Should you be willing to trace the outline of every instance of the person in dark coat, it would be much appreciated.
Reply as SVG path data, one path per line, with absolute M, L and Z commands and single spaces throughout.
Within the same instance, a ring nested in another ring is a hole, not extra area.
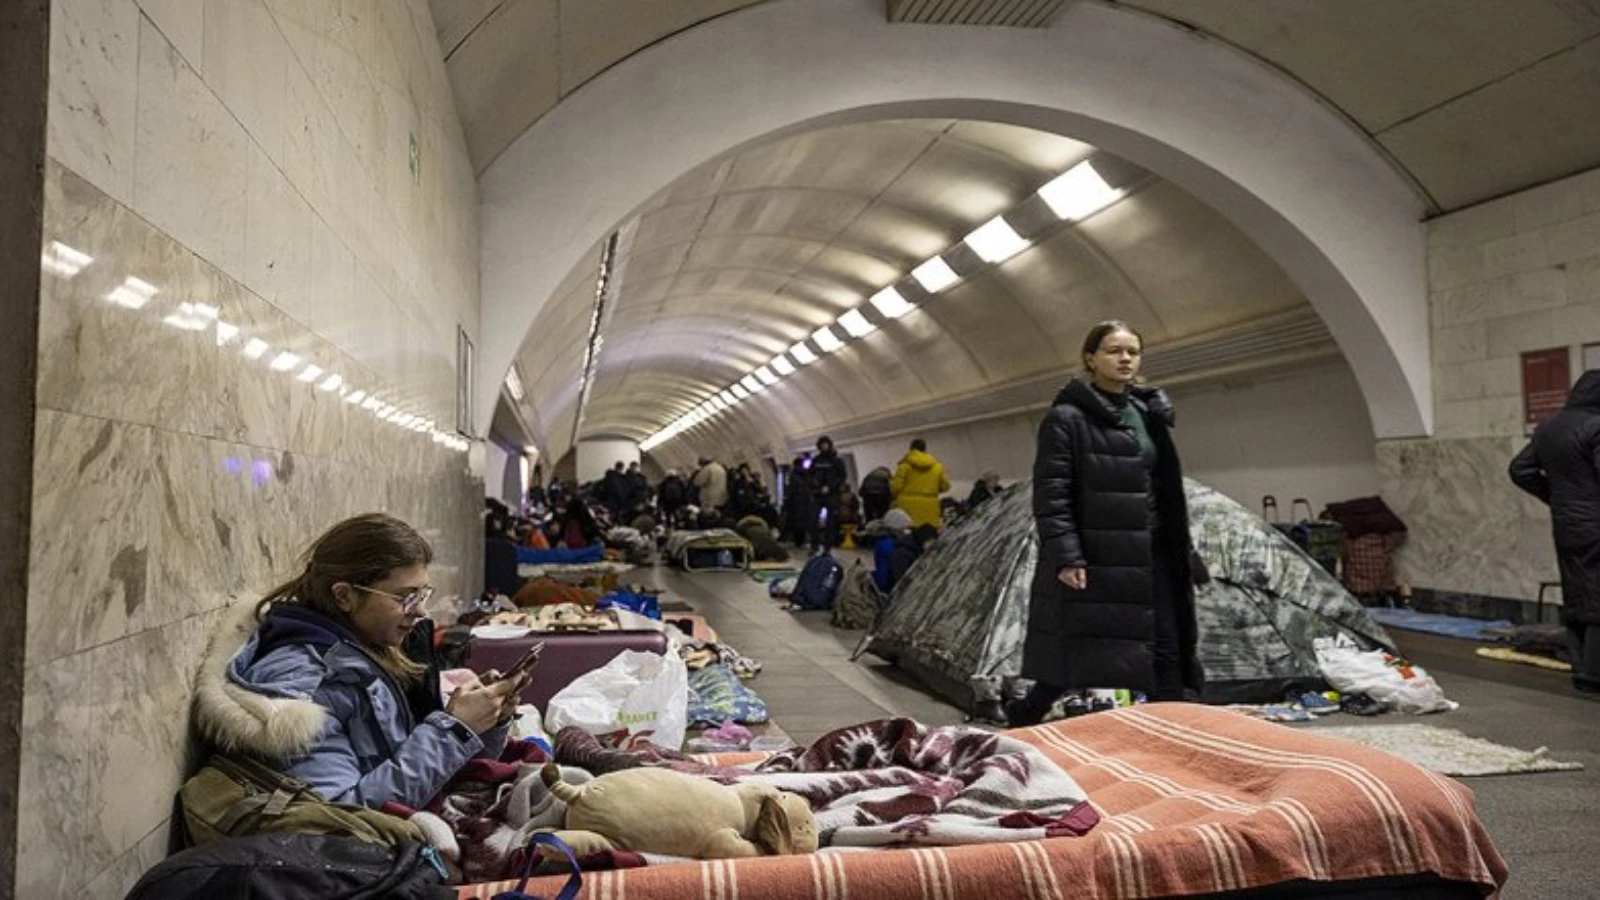
M 1510 464 L 1510 477 L 1517 486 L 1549 504 L 1562 588 L 1561 622 L 1566 626 L 1573 659 L 1573 684 L 1579 692 L 1600 696 L 1600 371 L 1588 371 L 1579 379 L 1562 411 L 1539 425 L 1530 442 Z
M 667 528 L 674 529 L 681 525 L 681 513 L 688 501 L 688 491 L 686 483 L 675 469 L 669 469 L 657 489 L 657 504 Z
M 836 546 L 838 542 L 838 507 L 840 490 L 848 479 L 844 464 L 838 455 L 829 436 L 821 436 L 817 442 L 817 455 L 812 458 L 809 473 L 809 482 L 814 502 L 815 515 L 811 518 L 811 533 L 810 544 L 813 551 Z
M 604 473 L 598 493 L 602 503 L 610 510 L 614 518 L 625 512 L 631 491 L 631 486 L 624 469 L 624 462 L 618 461 L 611 470 Z
M 784 484 L 784 529 L 787 539 L 798 549 L 805 549 L 816 514 L 816 509 L 810 485 L 810 475 L 811 457 L 804 453 L 794 460 Z
M 862 482 L 858 494 L 862 503 L 864 521 L 869 522 L 882 520 L 892 505 L 891 478 L 892 474 L 887 467 L 879 466 L 871 471 Z
M 1166 393 L 1137 384 L 1143 339 L 1124 322 L 1103 322 L 1089 332 L 1082 349 L 1087 375 L 1063 386 L 1040 425 L 1034 467 L 1033 510 L 1039 537 L 1039 554 L 1032 586 L 1022 674 L 1036 684 L 1027 696 L 1007 706 L 1011 725 L 1036 724 L 1065 691 L 1121 687 L 1148 692 L 1154 700 L 1181 700 L 1200 693 L 1203 677 L 1196 653 L 1198 634 L 1189 559 L 1191 545 L 1180 463 L 1169 431 L 1175 419 Z

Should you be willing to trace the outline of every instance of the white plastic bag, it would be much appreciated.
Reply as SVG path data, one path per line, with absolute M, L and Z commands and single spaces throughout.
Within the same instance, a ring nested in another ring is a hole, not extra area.
M 1313 643 L 1319 666 L 1328 683 L 1343 694 L 1363 693 L 1393 709 L 1414 714 L 1454 710 L 1459 705 L 1448 700 L 1435 680 L 1422 668 L 1383 650 L 1363 651 L 1346 635 L 1341 634 L 1334 638 L 1319 638 Z
M 545 727 L 552 736 L 571 724 L 608 739 L 608 743 L 626 747 L 645 741 L 671 749 L 681 748 L 687 725 L 688 681 L 686 665 L 677 654 L 664 655 L 638 651 L 624 651 L 602 667 L 582 675 L 551 698 L 546 708 Z

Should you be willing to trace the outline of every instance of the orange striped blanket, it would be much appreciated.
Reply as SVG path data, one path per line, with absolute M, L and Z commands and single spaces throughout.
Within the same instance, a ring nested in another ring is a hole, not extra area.
M 583 900 L 812 900 L 887 900 L 989 898 L 1116 900 L 1239 890 L 1303 879 L 1326 881 L 1427 874 L 1498 890 L 1508 871 L 1475 813 L 1468 788 L 1382 752 L 1201 705 L 1166 704 L 1131 708 L 1009 732 L 1038 748 L 1083 787 L 1104 818 L 1087 836 L 998 844 L 861 851 L 829 850 L 806 856 L 703 862 L 584 874 Z M 461 887 L 459 898 L 488 898 L 514 882 Z M 547 878 L 530 884 L 532 893 L 552 897 L 565 879 Z M 718 759 L 731 765 L 747 757 Z

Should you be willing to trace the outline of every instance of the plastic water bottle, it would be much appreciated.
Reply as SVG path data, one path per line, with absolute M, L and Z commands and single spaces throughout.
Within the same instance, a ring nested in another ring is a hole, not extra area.
M 732 568 L 734 565 L 733 555 L 730 549 L 723 549 L 718 552 L 717 559 L 719 567 L 726 568 Z

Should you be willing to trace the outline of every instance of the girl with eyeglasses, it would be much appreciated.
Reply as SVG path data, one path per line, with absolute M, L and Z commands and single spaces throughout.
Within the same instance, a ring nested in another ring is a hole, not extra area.
M 308 784 L 325 800 L 377 808 L 390 801 L 420 809 L 470 758 L 500 754 L 524 678 L 470 683 L 443 699 L 426 666 L 401 650 L 434 590 L 427 582 L 433 549 L 410 525 L 387 515 L 367 514 L 339 522 L 313 543 L 300 573 L 267 593 L 236 637 L 248 637 L 234 653 L 215 644 L 200 677 L 195 711 L 199 729 L 220 751 L 246 754 Z

